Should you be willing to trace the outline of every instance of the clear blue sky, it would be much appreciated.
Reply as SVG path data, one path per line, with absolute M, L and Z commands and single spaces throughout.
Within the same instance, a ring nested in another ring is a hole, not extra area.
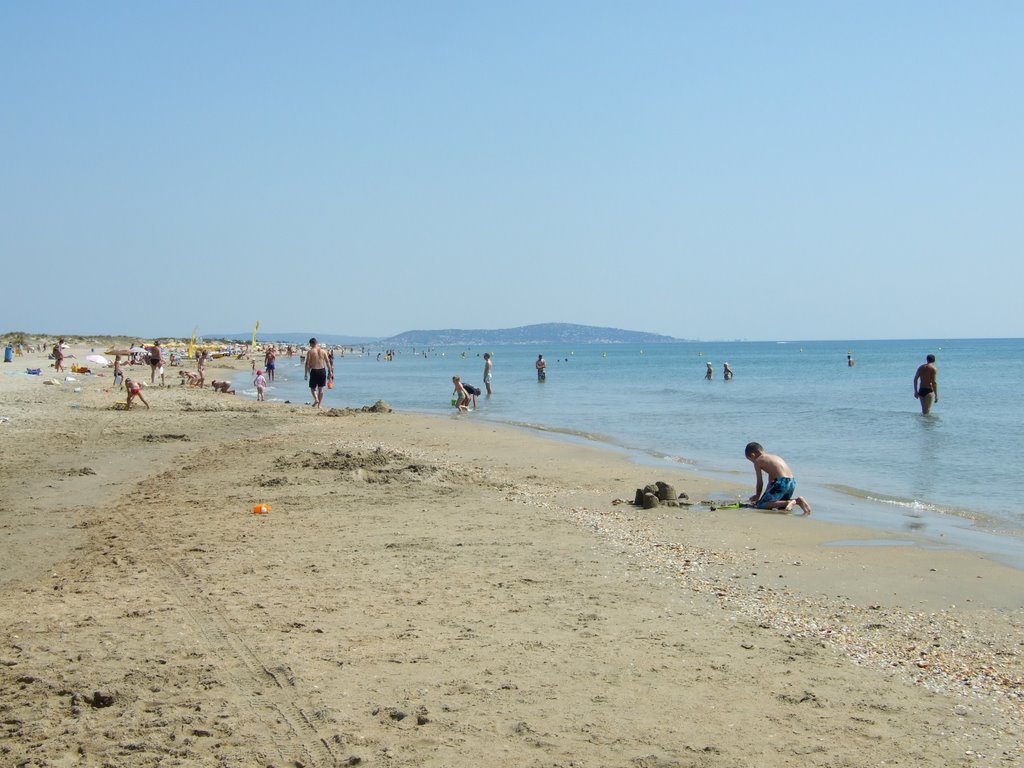
M 153 335 L 247 331 L 258 318 L 264 330 L 383 336 L 421 328 L 503 328 L 545 322 L 584 323 L 704 339 L 826 339 L 1024 336 L 1020 293 L 1024 278 L 1024 2 L 677 2 L 5 2 L 0 5 L 0 330 Z

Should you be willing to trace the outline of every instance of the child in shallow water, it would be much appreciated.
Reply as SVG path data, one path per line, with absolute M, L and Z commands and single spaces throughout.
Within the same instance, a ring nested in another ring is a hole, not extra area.
M 456 408 L 460 411 L 469 411 L 470 396 L 462 382 L 459 376 L 453 376 L 452 380 L 454 387 L 453 396 Z
M 256 376 L 254 380 L 254 385 L 257 391 L 257 401 L 265 401 L 264 393 L 267 382 L 262 369 L 256 371 Z

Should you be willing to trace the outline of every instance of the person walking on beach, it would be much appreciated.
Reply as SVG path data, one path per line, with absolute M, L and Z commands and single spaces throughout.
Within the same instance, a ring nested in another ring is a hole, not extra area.
M 114 367 L 114 386 L 119 389 L 120 389 L 124 379 L 123 365 L 120 354 L 115 356 Z
M 757 509 L 779 509 L 790 512 L 794 506 L 800 506 L 805 515 L 811 515 L 811 505 L 802 497 L 792 498 L 795 491 L 795 480 L 792 472 L 786 462 L 779 456 L 766 453 L 758 442 L 749 442 L 745 448 L 745 457 L 754 464 L 756 480 L 756 493 L 748 499 Z M 768 479 L 768 486 L 764 488 L 764 474 Z
M 207 359 L 207 350 L 202 350 L 197 359 L 197 371 L 198 377 L 196 383 L 198 387 L 203 388 L 205 381 L 205 366 Z
M 156 340 L 153 345 L 146 348 L 149 350 L 149 362 L 151 369 L 151 384 L 155 384 L 155 378 L 158 373 L 161 377 L 161 386 L 164 386 L 164 378 L 162 352 L 160 345 L 160 340 Z
M 546 381 L 546 362 L 543 357 L 543 355 L 539 355 L 535 365 L 537 371 L 537 375 L 538 381 Z
M 931 406 L 938 402 L 937 369 L 935 365 L 936 357 L 932 354 L 927 354 L 925 363 L 918 367 L 913 381 L 914 397 L 919 400 L 922 414 L 926 415 L 930 413 Z
M 310 350 L 305 354 L 304 376 L 308 381 L 313 401 L 312 405 L 316 408 L 322 408 L 323 389 L 327 386 L 328 378 L 333 376 L 333 371 L 330 367 L 330 361 L 326 350 L 318 345 L 316 337 L 309 339 Z
M 492 394 L 492 388 L 491 384 L 492 380 L 492 372 L 493 364 L 490 353 L 486 352 L 483 356 L 485 361 L 483 379 L 488 397 Z
M 52 355 L 54 359 L 54 367 L 57 372 L 64 371 L 63 362 L 64 356 L 63 349 L 64 339 L 60 339 L 54 346 L 52 351 Z

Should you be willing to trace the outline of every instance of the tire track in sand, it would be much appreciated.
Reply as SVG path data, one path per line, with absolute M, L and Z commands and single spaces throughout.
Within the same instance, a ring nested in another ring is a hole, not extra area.
M 284 672 L 272 669 L 232 627 L 231 623 L 211 601 L 190 585 L 198 580 L 198 576 L 186 566 L 163 556 L 157 547 L 151 548 L 160 566 L 171 576 L 166 583 L 179 605 L 199 631 L 210 651 L 225 662 L 225 670 L 230 676 L 237 691 L 241 692 L 255 712 L 271 708 L 278 716 L 268 721 L 268 732 L 282 762 L 290 757 L 295 745 L 281 743 L 271 735 L 279 720 L 285 724 L 301 745 L 303 765 L 329 768 L 339 764 L 339 758 L 334 753 L 328 740 L 321 734 L 308 715 L 289 693 L 293 683 Z M 153 539 L 140 520 L 138 531 L 153 543 Z

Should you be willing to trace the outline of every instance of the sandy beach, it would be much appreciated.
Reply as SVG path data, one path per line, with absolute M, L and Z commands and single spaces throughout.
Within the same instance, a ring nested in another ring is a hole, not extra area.
M 65 382 L 39 353 L 0 367 L 0 483 L 0 607 L 3 617 L 0 645 L 0 764 L 16 766 L 597 766 L 730 768 L 744 766 L 1004 766 L 1024 763 L 1024 573 L 972 552 L 887 545 L 880 533 L 790 515 L 717 508 L 699 502 L 736 490 L 672 467 L 651 469 L 617 453 L 476 420 L 473 413 L 441 417 L 253 401 L 177 385 L 176 368 L 168 368 L 168 386 L 144 389 L 151 406 L 124 411 L 109 368 Z M 630 503 L 638 486 L 665 480 L 689 496 L 690 506 L 641 510 Z M 207 380 L 250 368 L 250 362 L 220 359 L 208 363 Z M 67 363 L 82 362 L 91 344 L 74 342 Z M 343 379 L 325 405 L 345 402 Z

